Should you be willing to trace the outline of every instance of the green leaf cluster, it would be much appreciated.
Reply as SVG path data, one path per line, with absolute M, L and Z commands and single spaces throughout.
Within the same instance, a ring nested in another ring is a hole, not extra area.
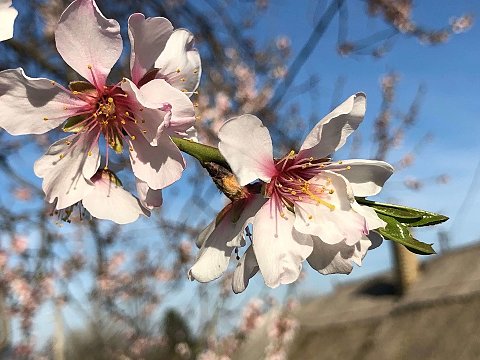
M 409 229 L 411 227 L 419 227 L 435 225 L 446 221 L 449 217 L 435 213 L 399 205 L 381 203 L 367 200 L 359 197 L 357 200 L 361 205 L 365 205 L 373 208 L 381 219 L 387 223 L 386 227 L 375 230 L 386 239 L 402 244 L 408 249 L 415 253 L 424 255 L 435 254 L 435 252 L 431 245 L 417 240 L 412 235 Z

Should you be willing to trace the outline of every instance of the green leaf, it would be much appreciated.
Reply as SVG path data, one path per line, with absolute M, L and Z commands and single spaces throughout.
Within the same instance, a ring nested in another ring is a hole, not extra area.
M 82 130 L 84 126 L 82 125 L 77 125 L 84 121 L 86 117 L 85 115 L 76 115 L 78 116 L 73 116 L 67 119 L 63 127 L 63 131 L 66 132 L 78 133 Z
M 123 142 L 121 138 L 120 138 L 118 134 L 114 134 L 114 138 L 110 141 L 109 146 L 111 148 L 118 154 L 121 154 L 123 150 Z
M 87 92 L 93 90 L 95 90 L 95 86 L 85 81 L 73 81 L 69 83 L 69 86 L 70 90 L 74 91 L 83 92 Z
M 363 205 L 366 205 L 373 208 L 377 213 L 395 218 L 400 222 L 405 224 L 409 227 L 413 227 L 428 226 L 438 224 L 447 221 L 449 218 L 443 215 L 423 210 L 408 207 L 399 205 L 382 203 L 372 201 L 361 198 L 357 198 L 357 202 Z
M 425 210 L 423 218 L 420 219 L 416 221 L 406 223 L 407 226 L 411 227 L 415 227 L 430 226 L 442 223 L 450 219 L 446 216 L 439 214 L 427 212 Z
M 380 213 L 378 215 L 381 219 L 387 223 L 386 227 L 375 230 L 381 234 L 384 238 L 401 244 L 411 251 L 418 254 L 425 255 L 435 254 L 435 252 L 431 245 L 433 245 L 421 242 L 413 238 L 407 226 L 407 225 L 401 223 L 394 218 Z

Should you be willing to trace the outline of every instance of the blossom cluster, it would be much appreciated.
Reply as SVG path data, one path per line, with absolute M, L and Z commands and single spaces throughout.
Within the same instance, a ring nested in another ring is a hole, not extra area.
M 108 219 L 120 224 L 130 223 L 162 205 L 162 190 L 180 179 L 187 164 L 175 143 L 178 138 L 196 141 L 195 106 L 190 99 L 199 86 L 201 74 L 200 56 L 193 43 L 193 35 L 186 29 L 174 29 L 169 20 L 161 17 L 146 18 L 143 14 L 135 13 L 128 18 L 128 34 L 130 42 L 130 75 L 112 83 L 106 80 L 121 55 L 123 46 L 119 23 L 104 16 L 93 0 L 74 0 L 61 15 L 54 33 L 57 50 L 66 63 L 84 79 L 66 85 L 44 78 L 31 78 L 20 68 L 0 71 L 0 127 L 13 135 L 44 134 L 58 127 L 69 135 L 54 142 L 43 156 L 35 162 L 34 173 L 43 180 L 42 186 L 48 202 L 68 215 L 76 208 L 100 219 Z M 259 118 L 248 113 L 229 120 L 218 129 L 219 149 L 241 190 L 241 195 L 226 206 L 198 237 L 200 251 L 189 273 L 190 278 L 204 283 L 218 278 L 227 270 L 233 252 L 243 251 L 233 275 L 232 286 L 235 293 L 244 291 L 251 277 L 260 271 L 268 287 L 291 283 L 298 279 L 305 261 L 321 274 L 350 273 L 354 263 L 360 265 L 368 249 L 377 246 L 383 239 L 375 230 L 386 226 L 372 208 L 360 205 L 355 198 L 376 195 L 393 172 L 392 166 L 382 161 L 357 159 L 334 161 L 331 155 L 343 146 L 362 121 L 366 110 L 366 94 L 358 93 L 350 97 L 321 120 L 311 131 L 297 152 L 293 150 L 279 158 L 274 158 L 272 140 L 267 129 Z M 135 197 L 120 179 L 114 164 L 126 154 L 137 186 Z M 237 66 L 235 70 L 239 79 L 249 85 L 237 96 L 252 99 L 258 97 L 252 75 L 246 67 Z M 1 24 L 0 37 L 10 38 L 16 13 L 8 0 L 0 8 L 0 15 L 9 19 Z M 99 287 L 112 292 L 110 278 L 102 278 Z M 218 94 L 220 101 L 226 109 L 229 101 Z M 283 41 L 278 46 L 287 49 L 290 43 Z M 123 260 L 119 257 L 113 267 L 120 266 Z M 189 257 L 189 248 L 184 248 L 185 257 Z
M 130 76 L 112 84 L 107 83 L 107 77 L 122 53 L 123 45 L 118 22 L 104 17 L 93 0 L 76 0 L 71 3 L 61 16 L 55 31 L 56 48 L 67 64 L 86 80 L 71 82 L 67 88 L 49 79 L 28 77 L 21 68 L 0 72 L 0 104 L 4 115 L 0 121 L 0 126 L 12 135 L 43 134 L 60 126 L 69 135 L 55 142 L 34 165 L 35 174 L 43 179 L 43 188 L 48 202 L 55 204 L 56 210 L 69 209 L 80 204 L 94 217 L 112 220 L 120 224 L 133 222 L 141 215 L 149 215 L 150 210 L 162 204 L 161 189 L 180 179 L 186 162 L 170 137 L 194 138 L 195 110 L 190 98 L 198 86 L 201 73 L 200 57 L 193 45 L 193 35 L 185 29 L 174 30 L 169 20 L 160 17 L 148 18 L 139 13 L 131 15 L 128 21 L 128 32 L 131 46 L 130 59 Z M 119 178 L 110 168 L 111 157 L 128 154 L 136 182 L 137 199 L 124 189 Z

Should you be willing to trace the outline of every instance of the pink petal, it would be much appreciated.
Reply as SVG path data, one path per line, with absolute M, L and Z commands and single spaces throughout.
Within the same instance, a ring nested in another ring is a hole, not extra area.
M 50 204 L 58 197 L 56 209 L 62 209 L 72 205 L 83 199 L 94 187 L 90 179 L 96 172 L 100 164 L 100 157 L 98 145 L 92 143 L 97 134 L 91 133 L 79 135 L 72 135 L 58 141 L 51 145 L 46 154 L 36 161 L 34 165 L 34 171 L 37 176 L 43 178 L 42 187 L 46 195 L 46 199 Z
M 268 183 L 276 171 L 273 160 L 273 150 L 271 138 L 267 129 L 258 118 L 252 115 L 246 114 L 229 120 L 223 125 L 219 131 L 218 136 L 220 140 L 218 147 L 220 151 L 227 161 L 242 186 L 246 185 L 258 179 Z
M 0 71 L 0 111 L 2 115 L 0 118 L 0 126 L 12 135 L 35 134 L 41 134 L 59 126 L 69 117 L 75 114 L 78 109 L 87 104 L 73 96 L 70 92 L 65 90 L 52 81 L 44 78 L 31 78 L 25 75 L 22 68 Z
M 193 47 L 194 39 L 193 35 L 188 31 L 184 29 L 179 29 L 174 31 L 168 40 L 164 50 L 155 63 L 155 67 L 160 69 L 157 76 L 167 80 L 171 85 L 192 95 L 198 87 L 201 75 L 201 61 L 198 51 Z
M 122 89 L 128 94 L 131 101 L 138 103 L 135 113 L 135 117 L 139 120 L 139 126 L 144 132 L 144 136 L 153 146 L 157 145 L 157 138 L 164 132 L 170 135 L 185 134 L 188 129 L 190 129 L 195 122 L 195 111 L 192 103 L 188 97 L 180 91 L 169 85 L 166 81 L 158 79 L 152 80 L 139 88 L 127 78 L 122 84 Z
M 353 194 L 347 182 L 341 175 L 328 171 L 324 171 L 309 181 L 311 189 L 317 186 L 321 188 L 324 186 L 327 190 L 319 197 L 324 203 L 310 202 L 299 202 L 295 203 L 295 228 L 302 233 L 318 236 L 324 242 L 328 244 L 336 244 L 342 242 L 346 242 L 348 246 L 357 243 L 368 231 L 366 224 L 365 218 L 352 209 L 352 204 L 354 200 Z M 331 189 L 333 193 L 327 193 Z
M 247 204 L 231 203 L 222 211 L 223 217 L 219 220 L 214 220 L 198 237 L 202 239 L 196 243 L 201 243 L 201 249 L 193 266 L 189 271 L 189 278 L 194 279 L 200 282 L 206 282 L 211 281 L 221 276 L 228 266 L 233 249 L 244 244 L 243 233 L 245 228 L 251 221 L 256 212 L 265 202 L 262 196 L 253 196 L 250 200 L 242 200 Z M 239 206 L 246 205 L 239 217 L 236 213 Z
M 324 168 L 327 170 L 335 171 L 339 171 L 335 169 L 342 169 L 341 173 L 350 183 L 352 187 L 354 195 L 360 197 L 372 196 L 378 194 L 381 190 L 384 184 L 393 173 L 394 169 L 391 165 L 383 161 L 358 159 L 341 160 L 341 163 L 335 163 Z M 348 167 L 348 171 L 344 169 Z
M 82 200 L 83 205 L 94 218 L 110 220 L 119 224 L 126 224 L 136 221 L 140 215 L 148 215 L 142 207 L 137 199 L 121 187 L 117 185 L 109 179 L 109 175 L 104 173 L 98 172 L 92 179 L 94 187 Z
M 168 19 L 160 17 L 146 18 L 142 13 L 135 13 L 130 16 L 128 20 L 128 31 L 131 44 L 130 69 L 131 69 L 132 80 L 137 84 L 142 77 L 152 68 L 157 58 L 164 49 L 168 39 L 173 31 L 173 27 Z
M 253 222 L 253 247 L 258 264 L 266 285 L 274 289 L 281 284 L 288 284 L 297 280 L 302 268 L 302 262 L 312 253 L 312 241 L 310 236 L 306 236 L 296 231 L 293 227 L 295 219 L 294 214 L 285 209 L 283 218 L 276 210 L 274 202 L 271 198 L 257 213 Z
M 162 189 L 178 180 L 180 178 L 185 167 L 185 162 L 179 150 L 167 135 L 161 135 L 158 139 L 158 146 L 151 146 L 137 129 L 132 128 L 129 132 L 135 136 L 135 140 L 130 140 L 130 145 L 132 149 L 130 152 L 130 158 L 133 171 L 137 178 L 147 183 L 150 188 L 154 190 Z
M 257 273 L 259 269 L 258 264 L 256 260 L 255 254 L 252 246 L 249 246 L 238 263 L 233 275 L 232 283 L 232 287 L 233 291 L 237 294 L 243 292 L 248 285 L 250 277 L 251 278 Z
M 105 84 L 106 79 L 111 69 L 119 58 L 122 52 L 123 45 L 118 22 L 112 19 L 106 19 L 93 0 L 74 0 L 66 9 L 62 14 L 55 32 L 55 37 L 57 49 L 67 64 L 71 66 L 74 70 L 91 83 L 101 89 Z
M 304 150 L 304 156 L 311 156 L 315 158 L 323 158 L 333 153 L 345 144 L 346 140 L 351 133 L 356 130 L 363 119 L 366 108 L 366 96 L 362 93 L 358 93 L 350 97 L 321 120 L 311 131 L 307 136 L 300 150 Z
M 0 41 L 8 40 L 13 37 L 14 22 L 18 14 L 17 10 L 11 6 L 13 1 L 7 0 L 2 0 L 0 3 Z
M 154 190 L 150 189 L 146 183 L 136 178 L 136 187 L 140 202 L 145 208 L 151 210 L 154 208 L 162 207 L 161 206 L 163 202 L 162 191 L 160 190 Z

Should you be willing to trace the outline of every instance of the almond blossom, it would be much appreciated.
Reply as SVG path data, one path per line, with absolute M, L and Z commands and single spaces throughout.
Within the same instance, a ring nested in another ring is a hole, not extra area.
M 17 16 L 18 12 L 12 5 L 12 0 L 0 0 L 0 41 L 8 40 L 13 37 L 14 23 Z
M 357 93 L 349 98 L 320 121 L 307 136 L 298 153 L 292 151 L 280 159 L 274 159 L 272 142 L 268 131 L 256 116 L 244 115 L 227 121 L 219 132 L 219 150 L 227 161 L 241 186 L 246 186 L 246 196 L 228 205 L 200 235 L 197 243 L 201 248 L 198 258 L 189 273 L 190 277 L 202 282 L 210 281 L 220 276 L 227 268 L 233 250 L 246 245 L 245 237 L 249 239 L 250 245 L 242 256 L 234 273 L 233 288 L 235 292 L 244 291 L 250 278 L 260 269 L 267 286 L 272 287 L 293 282 L 299 277 L 303 261 L 307 260 L 313 268 L 323 274 L 351 272 L 353 262 L 359 265 L 372 243 L 378 244 L 381 240 L 380 235 L 369 231 L 386 225 L 372 209 L 358 204 L 354 198 L 376 195 L 393 172 L 393 166 L 383 161 L 354 159 L 334 162 L 329 156 L 344 145 L 348 137 L 359 125 L 363 119 L 366 107 L 366 96 L 362 93 Z M 259 180 L 263 185 L 259 194 L 251 184 Z M 248 134 L 247 142 L 238 134 Z
M 184 159 L 170 136 L 191 137 L 196 114 L 189 97 L 198 87 L 200 76 L 200 58 L 193 46 L 193 36 L 184 29 L 175 30 L 167 19 L 158 17 L 148 18 L 139 13 L 130 15 L 128 32 L 131 44 L 130 65 L 132 80 L 125 78 L 113 85 L 107 84 L 106 79 L 122 52 L 123 45 L 118 22 L 104 17 L 93 0 L 74 0 L 62 14 L 55 32 L 56 46 L 64 61 L 87 81 L 71 82 L 68 89 L 53 81 L 43 78 L 30 78 L 20 69 L 0 71 L 0 107 L 3 113 L 0 126 L 13 135 L 42 134 L 63 124 L 63 131 L 73 134 L 54 143 L 43 157 L 35 163 L 35 174 L 43 179 L 43 187 L 48 202 L 55 204 L 57 210 L 67 208 L 83 200 L 89 210 L 94 207 L 90 197 L 106 184 L 104 174 L 98 172 L 102 152 L 105 157 L 105 170 L 112 155 L 128 152 L 141 204 L 148 209 L 159 206 L 161 202 L 161 189 L 179 179 L 185 167 Z M 99 217 L 114 220 L 118 208 L 102 209 L 97 208 L 92 214 L 103 214 Z M 124 205 L 132 210 L 129 219 L 138 217 L 138 208 L 131 207 L 128 200 Z M 126 198 L 122 191 L 113 191 L 107 196 L 120 196 L 111 204 Z

